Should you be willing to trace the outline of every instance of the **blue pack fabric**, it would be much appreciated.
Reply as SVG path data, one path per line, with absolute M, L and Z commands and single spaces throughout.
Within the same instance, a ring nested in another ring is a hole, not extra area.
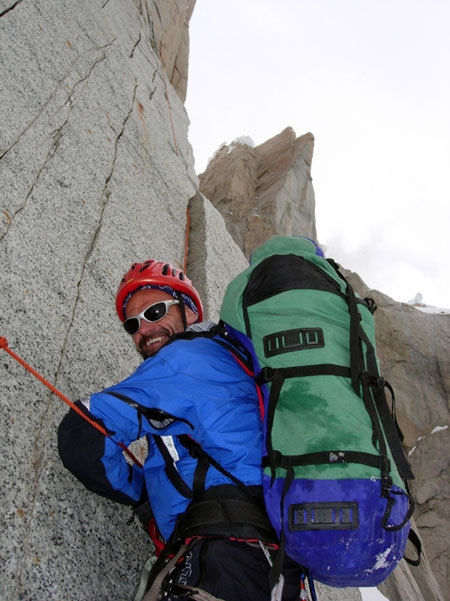
M 286 495 L 283 494 L 285 478 L 279 478 L 271 485 L 269 477 L 263 477 L 265 501 L 272 523 L 290 524 L 284 531 L 286 539 L 286 552 L 309 570 L 313 578 L 329 586 L 342 587 L 376 587 L 387 578 L 404 555 L 410 527 L 404 520 L 409 513 L 410 503 L 403 489 L 393 486 L 392 493 L 399 495 L 391 513 L 392 524 L 404 524 L 399 530 L 387 530 L 380 525 L 386 510 L 386 501 L 380 498 L 380 485 L 378 481 L 350 479 L 346 480 L 308 480 L 294 479 Z M 323 505 L 329 505 L 329 514 L 321 519 L 321 529 L 314 529 L 313 516 L 314 509 L 311 504 L 323 504 L 320 510 L 324 513 Z M 358 523 L 353 522 L 351 505 L 358 506 Z M 281 521 L 279 500 L 283 498 L 284 516 Z M 336 511 L 340 512 L 338 528 L 336 525 Z M 280 527 L 277 534 L 281 537 Z

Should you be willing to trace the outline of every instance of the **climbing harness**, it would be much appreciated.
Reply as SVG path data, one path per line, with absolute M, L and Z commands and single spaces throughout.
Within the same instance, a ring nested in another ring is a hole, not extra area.
M 74 411 L 79 415 L 93 427 L 106 437 L 111 438 L 111 436 L 105 428 L 87 415 L 74 403 L 38 372 L 16 353 L 9 348 L 7 339 L 3 337 L 0 337 L 0 348 L 3 348 L 6 352 L 50 390 L 50 391 L 56 395 L 70 407 Z M 138 467 L 142 468 L 142 465 L 132 452 L 127 448 L 125 444 L 118 441 L 114 441 L 130 458 Z
M 143 598 L 143 601 L 158 601 L 160 592 L 163 582 L 166 577 L 171 571 L 186 552 L 188 548 L 188 544 L 183 544 L 178 551 L 165 565 L 157 574 L 152 583 L 151 587 Z
M 144 584 L 144 578 L 149 576 L 148 571 L 150 559 L 147 561 L 144 567 L 147 572 L 141 579 L 140 588 L 132 601 L 159 601 L 161 598 L 161 591 L 165 592 L 163 598 L 173 598 L 192 599 L 196 601 L 225 601 L 215 596 L 201 588 L 194 586 L 179 583 L 167 582 L 171 572 L 193 544 L 195 544 L 196 538 L 181 545 L 177 553 L 171 557 L 161 569 L 157 571 L 157 575 L 152 579 L 150 575 L 151 585 L 147 592 L 141 597 Z
M 274 585 L 271 591 L 271 601 L 281 601 L 284 584 L 284 576 L 280 573 L 277 581 Z M 269 551 L 261 540 L 258 540 L 258 544 L 263 552 L 271 569 L 273 566 L 273 561 L 270 555 Z

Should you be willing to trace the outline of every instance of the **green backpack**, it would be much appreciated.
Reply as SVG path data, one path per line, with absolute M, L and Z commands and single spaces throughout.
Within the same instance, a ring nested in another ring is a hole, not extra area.
M 380 377 L 375 347 L 374 302 L 357 297 L 332 260 L 327 260 L 314 242 L 306 238 L 274 236 L 253 253 L 250 266 L 230 283 L 225 294 L 220 315 L 230 337 L 247 348 L 253 356 L 255 372 L 264 394 L 263 490 L 269 518 L 280 539 L 278 570 L 284 552 L 307 569 L 315 579 L 332 586 L 376 586 L 389 575 L 404 555 L 414 505 L 403 480 L 414 478 L 405 457 L 394 415 L 386 400 L 385 387 L 392 388 Z

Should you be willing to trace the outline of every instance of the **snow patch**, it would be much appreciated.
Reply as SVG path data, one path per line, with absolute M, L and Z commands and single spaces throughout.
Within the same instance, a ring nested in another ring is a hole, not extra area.
M 247 136 L 242 136 L 235 138 L 230 145 L 230 148 L 237 145 L 245 145 L 249 146 L 253 148 L 255 147 L 255 143 L 251 137 Z
M 418 292 L 413 299 L 409 300 L 407 304 L 412 307 L 425 313 L 432 314 L 450 314 L 450 309 L 436 307 L 428 305 L 423 302 L 423 298 L 422 293 Z
M 221 143 L 217 149 L 213 154 L 208 160 L 208 165 L 212 160 L 216 158 L 221 151 L 226 148 L 228 154 L 232 152 L 236 146 L 241 145 L 246 145 L 253 148 L 255 147 L 255 143 L 251 137 L 247 136 L 241 136 L 234 139 L 229 145 L 225 142 Z
M 250 137 L 246 136 L 242 136 L 233 140 L 228 147 L 227 153 L 230 154 L 237 146 L 241 146 L 244 145 L 252 148 L 256 147 L 254 142 Z
M 436 426 L 431 432 L 431 434 L 434 434 L 441 431 L 448 429 L 448 425 L 444 425 L 446 426 Z
M 391 546 L 381 553 L 376 556 L 376 561 L 373 567 L 364 571 L 368 574 L 389 567 L 390 563 L 387 559 L 389 555 L 393 550 L 393 547 Z
M 438 432 L 440 432 L 448 429 L 448 425 L 443 425 L 445 426 L 438 426 L 434 427 L 432 431 L 429 433 L 432 435 Z M 411 449 L 408 453 L 408 456 L 411 456 L 417 448 L 417 443 L 419 443 L 423 438 L 424 440 L 425 436 L 421 436 L 417 439 L 416 443 Z
M 409 305 L 422 305 L 423 301 L 423 297 L 421 293 L 419 292 L 415 295 L 414 299 L 412 299 L 409 301 L 408 302 Z

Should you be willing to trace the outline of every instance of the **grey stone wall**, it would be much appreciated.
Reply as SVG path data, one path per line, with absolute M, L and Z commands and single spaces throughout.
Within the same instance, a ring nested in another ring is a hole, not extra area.
M 114 295 L 120 277 L 133 261 L 151 256 L 184 266 L 186 207 L 198 188 L 188 136 L 188 119 L 182 102 L 168 81 L 154 52 L 151 23 L 142 3 L 125 0 L 29 0 L 0 3 L 0 105 L 3 111 L 0 132 L 0 186 L 1 194 L 0 263 L 1 267 L 0 336 L 7 338 L 9 346 L 73 400 L 110 384 L 129 374 L 139 361 L 114 312 Z M 136 522 L 128 526 L 129 510 L 89 493 L 62 467 L 56 452 L 56 427 L 68 407 L 4 352 L 0 351 L 2 471 L 0 598 L 6 600 L 108 600 L 132 598 L 140 567 L 152 548 Z M 215 237 L 215 245 L 231 243 L 223 225 L 223 233 Z M 222 275 L 232 277 L 238 267 L 230 263 Z M 206 266 L 210 252 L 203 250 Z

